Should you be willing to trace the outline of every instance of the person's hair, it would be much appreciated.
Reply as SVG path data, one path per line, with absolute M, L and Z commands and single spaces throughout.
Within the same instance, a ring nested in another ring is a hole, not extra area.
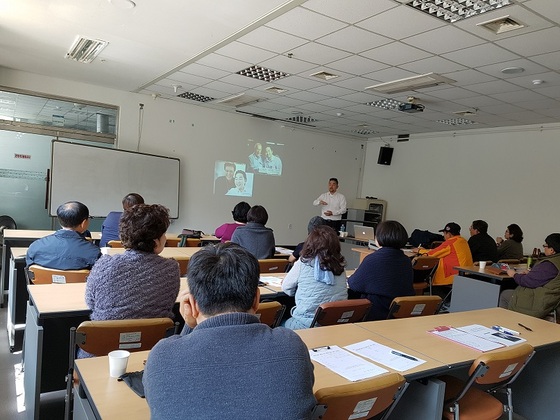
M 376 239 L 380 246 L 385 247 L 399 249 L 403 248 L 406 244 L 408 240 L 408 234 L 404 226 L 397 221 L 391 220 L 387 220 L 378 224 L 375 231 Z
M 482 220 L 474 220 L 472 223 L 472 228 L 480 233 L 484 233 L 484 234 L 488 232 L 488 223 Z
M 337 178 L 333 177 L 329 179 L 329 183 L 330 181 L 334 181 L 338 186 L 339 183 Z
M 234 167 L 233 168 L 234 172 L 236 169 L 236 165 L 234 163 L 230 162 L 225 162 L 224 165 L 224 172 L 228 166 Z
M 326 223 L 324 219 L 322 217 L 318 216 L 314 216 L 309 220 L 307 231 L 308 229 L 308 234 L 311 233 L 312 230 L 318 226 L 324 225 Z
M 266 224 L 268 220 L 268 214 L 266 210 L 263 206 L 259 205 L 254 205 L 256 206 L 251 207 L 247 214 L 247 221 L 249 222 L 253 222 L 258 223 L 263 225 L 267 225 Z
M 519 225 L 515 224 L 511 224 L 507 226 L 510 236 L 513 235 L 510 239 L 520 243 L 523 241 L 523 232 Z
M 245 171 L 241 170 L 237 170 L 235 173 L 234 178 L 238 175 L 236 174 L 242 174 L 244 178 L 245 182 L 247 182 L 247 176 Z
M 123 209 L 126 209 L 135 205 L 140 204 L 144 204 L 144 199 L 140 194 L 136 193 L 129 193 L 128 195 L 123 198 L 122 203 Z
M 258 260 L 248 251 L 235 243 L 223 243 L 215 245 L 210 245 L 203 248 L 191 257 L 188 266 L 188 284 L 190 292 L 194 297 L 203 315 L 212 316 L 228 312 L 246 312 L 252 307 L 257 291 L 260 274 Z
M 129 208 L 124 211 L 119 224 L 119 232 L 122 243 L 125 248 L 130 249 L 147 252 L 153 252 L 156 245 L 155 240 L 160 238 L 167 230 L 170 224 L 168 209 L 161 205 L 157 204 L 149 205 L 143 204 L 139 204 Z
M 236 222 L 245 223 L 247 223 L 247 214 L 250 209 L 251 208 L 249 204 L 243 201 L 241 202 L 237 203 L 232 212 L 233 218 Z
M 553 233 L 549 235 L 548 235 L 545 240 L 546 245 L 552 248 L 553 248 L 556 253 L 560 253 L 560 233 Z
M 75 228 L 81 224 L 85 220 L 89 218 L 89 210 L 87 206 L 80 202 L 74 201 L 64 203 L 57 208 L 57 215 L 60 225 L 65 228 Z
M 341 253 L 341 249 L 339 240 L 334 229 L 326 225 L 316 226 L 311 232 L 304 243 L 300 256 L 301 261 L 305 263 L 312 261 L 315 257 L 319 258 L 321 270 L 330 271 L 335 275 L 339 275 L 343 273 L 346 262 L 344 257 Z

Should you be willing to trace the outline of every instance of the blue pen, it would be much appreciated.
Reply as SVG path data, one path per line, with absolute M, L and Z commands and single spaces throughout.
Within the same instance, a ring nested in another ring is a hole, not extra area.
M 505 334 L 512 335 L 520 335 L 520 333 L 514 330 L 513 330 L 503 327 L 496 325 L 492 326 L 491 328 L 494 330 L 501 332 Z

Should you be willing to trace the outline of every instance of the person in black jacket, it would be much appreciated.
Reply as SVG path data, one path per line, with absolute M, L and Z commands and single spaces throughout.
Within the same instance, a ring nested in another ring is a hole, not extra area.
M 473 261 L 490 261 L 495 262 L 498 260 L 496 244 L 493 238 L 487 233 L 488 229 L 488 224 L 482 220 L 474 220 L 469 228 L 469 231 L 471 236 L 468 241 L 472 256 Z

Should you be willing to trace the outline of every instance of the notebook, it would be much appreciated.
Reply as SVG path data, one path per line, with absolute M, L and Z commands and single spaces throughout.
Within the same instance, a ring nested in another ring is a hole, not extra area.
M 360 225 L 355 225 L 354 228 L 354 238 L 360 240 L 366 241 L 367 242 L 370 240 L 374 240 L 374 231 L 373 227 L 366 226 Z

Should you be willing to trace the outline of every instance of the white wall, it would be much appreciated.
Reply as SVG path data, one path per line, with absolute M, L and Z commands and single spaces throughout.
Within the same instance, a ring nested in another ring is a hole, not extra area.
M 118 135 L 120 149 L 136 150 L 138 140 L 139 104 L 144 103 L 144 112 L 141 141 L 139 151 L 181 158 L 181 183 L 180 216 L 170 228 L 170 232 L 178 232 L 185 227 L 200 229 L 211 234 L 219 224 L 231 220 L 231 209 L 241 199 L 234 197 L 218 197 L 213 195 L 213 171 L 215 159 L 226 159 L 231 155 L 239 152 L 239 147 L 243 147 L 248 139 L 285 143 L 283 161 L 283 174 L 281 178 L 267 177 L 267 190 L 246 200 L 252 205 L 260 204 L 266 207 L 270 217 L 268 225 L 274 229 L 278 245 L 300 242 L 306 236 L 308 220 L 318 213 L 318 209 L 312 206 L 312 201 L 321 193 L 326 191 L 329 177 L 334 176 L 339 178 L 341 191 L 350 200 L 355 197 L 359 182 L 364 151 L 362 142 L 302 130 L 281 128 L 279 123 L 209 109 L 148 96 L 83 84 L 0 68 L 0 85 L 120 106 Z
M 468 132 L 414 136 L 407 142 L 393 143 L 394 151 L 391 166 L 385 166 L 376 164 L 381 143 L 371 142 L 367 144 L 366 160 L 361 196 L 377 196 L 388 201 L 388 218 L 399 220 L 410 233 L 416 228 L 436 232 L 451 220 L 460 223 L 462 236 L 469 237 L 468 228 L 473 220 L 482 219 L 488 222 L 490 236 L 502 236 L 508 224 L 518 223 L 524 232 L 524 252 L 531 252 L 534 247 L 540 247 L 548 233 L 560 232 L 560 225 L 557 213 L 560 203 L 557 182 L 558 158 L 560 154 L 560 126 L 537 127 L 533 126 L 496 130 L 472 130 Z

